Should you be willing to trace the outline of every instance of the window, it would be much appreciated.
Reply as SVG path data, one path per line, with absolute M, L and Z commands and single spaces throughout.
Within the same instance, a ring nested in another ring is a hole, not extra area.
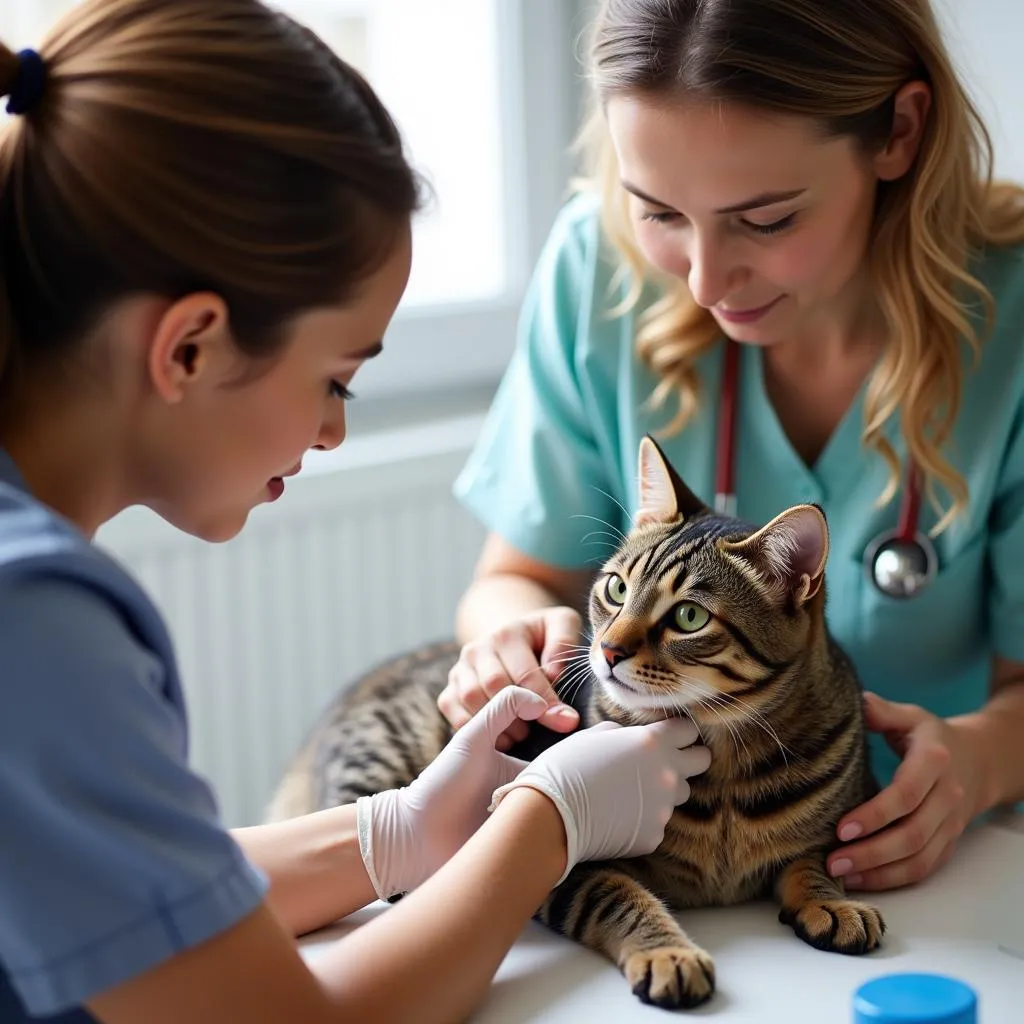
M 1024 30 L 1024 7 L 1018 4 L 1005 4 L 1004 0 L 973 0 L 969 3 L 957 3 L 952 0 L 937 0 L 936 7 L 946 40 L 960 72 L 992 135 L 995 154 L 995 173 L 1000 177 L 1024 182 L 1024 116 L 1020 101 L 1019 41 Z
M 411 156 L 434 188 L 434 200 L 416 225 L 414 266 L 404 303 L 410 308 L 453 302 L 498 300 L 505 290 L 506 267 L 499 66 L 498 53 L 498 5 L 490 0 L 441 0 L 426 4 L 410 0 L 273 0 L 273 4 L 313 28 L 332 48 L 366 75 L 398 122 Z
M 359 399 L 419 394 L 426 390 L 494 382 L 511 352 L 518 310 L 530 269 L 565 193 L 571 163 L 567 151 L 578 120 L 578 71 L 572 56 L 584 4 L 549 0 L 269 0 L 305 23 L 368 77 L 400 125 L 413 160 L 432 186 L 433 198 L 415 226 L 414 263 L 409 287 L 387 341 L 390 356 L 367 366 L 359 378 Z M 73 5 L 73 0 L 0 0 L 0 17 L 8 42 L 33 46 L 58 14 Z

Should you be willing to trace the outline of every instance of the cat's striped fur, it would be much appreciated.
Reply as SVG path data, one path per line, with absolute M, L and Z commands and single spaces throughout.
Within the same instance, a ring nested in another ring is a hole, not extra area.
M 714 754 L 708 773 L 691 780 L 691 797 L 672 816 L 663 843 L 651 857 L 578 865 L 537 913 L 548 926 L 612 958 L 641 1000 L 665 1007 L 696 1006 L 710 997 L 715 985 L 712 959 L 691 940 L 668 911 L 748 901 L 774 892 L 782 907 L 779 917 L 805 941 L 822 950 L 859 954 L 877 947 L 885 928 L 876 909 L 847 897 L 823 867 L 839 817 L 877 791 L 867 761 L 860 687 L 851 663 L 826 632 L 822 576 L 828 547 L 824 517 L 815 506 L 797 506 L 759 530 L 711 512 L 686 489 L 651 440 L 641 444 L 641 510 L 632 530 L 595 580 L 589 608 L 593 637 L 586 664 L 592 676 L 575 702 L 588 725 L 605 718 L 631 724 L 675 713 L 691 715 Z M 451 734 L 435 703 L 459 651 L 448 643 L 385 664 L 340 698 L 317 726 L 281 788 L 272 818 L 352 801 L 360 795 L 409 782 L 440 750 Z M 535 745 L 558 740 L 542 729 L 533 734 Z

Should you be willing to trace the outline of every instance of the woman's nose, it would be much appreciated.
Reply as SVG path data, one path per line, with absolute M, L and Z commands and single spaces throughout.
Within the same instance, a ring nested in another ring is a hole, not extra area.
M 696 302 L 701 306 L 709 309 L 719 304 L 732 290 L 737 272 L 726 248 L 718 240 L 697 237 L 692 240 L 688 255 L 689 269 L 687 276 L 688 287 Z
M 314 445 L 315 449 L 328 451 L 336 448 L 342 444 L 346 435 L 346 426 L 345 407 L 343 402 L 335 402 L 336 409 L 332 411 L 331 415 L 323 420 L 317 439 Z

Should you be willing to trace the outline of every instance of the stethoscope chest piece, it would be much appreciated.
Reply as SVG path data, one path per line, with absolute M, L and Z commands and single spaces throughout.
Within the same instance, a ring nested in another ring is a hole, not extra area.
M 916 532 L 909 536 L 899 530 L 893 530 L 876 537 L 864 551 L 864 567 L 868 579 L 882 593 L 892 598 L 901 599 L 912 597 L 934 580 L 938 567 L 938 558 L 934 545 L 926 535 Z

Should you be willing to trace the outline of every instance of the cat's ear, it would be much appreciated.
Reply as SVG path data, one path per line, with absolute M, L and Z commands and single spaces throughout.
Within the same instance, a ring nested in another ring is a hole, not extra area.
M 829 536 L 825 517 L 819 506 L 808 504 L 793 507 L 782 513 L 746 540 L 723 544 L 725 552 L 738 555 L 750 563 L 776 585 L 792 594 L 798 605 L 802 605 L 817 593 L 822 584 L 829 548 Z
M 669 522 L 681 518 L 686 518 L 707 511 L 707 507 L 691 492 L 675 471 L 658 445 L 650 436 L 646 435 L 640 442 L 638 461 L 639 493 L 638 511 L 633 522 L 636 526 L 653 522 Z

